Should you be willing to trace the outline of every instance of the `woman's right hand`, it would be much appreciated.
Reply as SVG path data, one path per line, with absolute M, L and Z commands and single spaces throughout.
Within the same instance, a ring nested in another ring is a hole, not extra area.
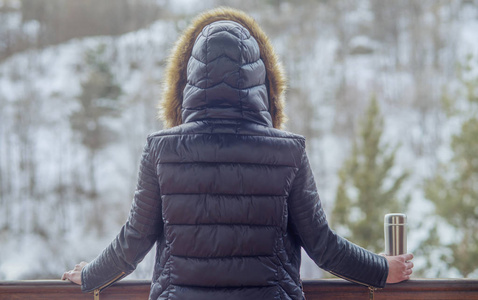
M 384 255 L 388 262 L 389 266 L 389 271 L 388 276 L 386 282 L 391 284 L 400 282 L 406 280 L 410 279 L 410 275 L 412 274 L 413 264 L 411 261 L 413 258 L 413 254 L 409 253 L 395 256 L 388 256 Z
M 61 280 L 70 280 L 70 281 L 79 285 L 83 284 L 82 283 L 81 278 L 81 274 L 82 270 L 87 264 L 87 262 L 82 262 L 78 264 L 77 264 L 74 269 L 66 272 L 62 275 Z

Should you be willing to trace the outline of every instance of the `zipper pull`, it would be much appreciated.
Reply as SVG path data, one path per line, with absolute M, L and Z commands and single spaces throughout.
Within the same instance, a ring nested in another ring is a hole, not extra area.
M 375 288 L 371 287 L 369 287 L 369 300 L 374 300 L 374 294 Z
M 97 289 L 95 290 L 94 291 L 94 300 L 99 300 L 100 298 L 100 291 L 101 290 Z

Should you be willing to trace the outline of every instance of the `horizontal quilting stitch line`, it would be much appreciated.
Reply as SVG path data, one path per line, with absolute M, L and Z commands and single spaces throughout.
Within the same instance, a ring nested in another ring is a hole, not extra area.
M 198 89 L 202 90 L 206 90 L 214 88 L 222 84 L 226 85 L 236 90 L 242 90 L 240 91 L 253 89 L 257 87 L 264 86 L 265 84 L 266 83 L 262 83 L 255 85 L 242 88 L 236 87 L 233 86 L 224 81 L 222 81 L 211 86 L 205 87 L 207 88 L 202 88 L 195 85 L 188 80 L 187 84 Z
M 175 284 L 171 283 L 170 285 L 179 287 L 197 289 L 205 289 L 209 291 L 216 292 L 219 290 L 234 289 L 250 289 L 248 288 L 254 289 L 275 288 L 276 286 L 275 284 L 265 285 L 256 286 L 258 285 L 237 286 L 214 286 L 214 291 L 211 290 L 211 286 L 203 285 L 201 286 L 197 285 L 193 285 Z
M 240 68 L 250 65 L 251 65 L 255 64 L 261 60 L 261 58 L 258 59 L 252 62 L 248 62 L 243 64 L 240 64 L 240 62 L 226 54 L 222 54 L 214 59 L 207 62 L 204 62 L 192 54 L 191 57 L 192 58 L 200 63 L 204 65 L 207 65 L 214 62 L 219 59 L 225 57 L 229 58 L 232 61 L 237 63 L 237 67 Z
M 192 224 L 176 223 L 172 223 L 168 222 L 166 226 L 187 227 L 195 227 L 200 226 L 209 227 L 218 226 L 239 227 L 256 227 L 273 228 L 280 227 L 280 223 L 279 225 L 255 224 L 247 223 L 196 223 Z
M 194 108 L 189 108 L 183 107 L 182 109 L 185 111 L 201 111 L 207 109 L 228 109 L 231 107 L 213 106 L 200 106 L 202 107 Z M 239 111 L 246 112 L 258 113 L 265 112 L 269 112 L 266 110 L 257 110 L 245 109 L 241 109 L 238 107 L 234 107 L 241 110 Z
M 149 136 L 153 138 L 158 137 L 180 137 L 187 136 L 210 135 L 215 135 L 217 134 L 222 135 L 231 135 L 236 136 L 239 134 L 235 133 L 216 133 L 202 132 L 180 133 L 170 133 L 158 132 L 157 134 L 153 134 Z M 296 136 L 271 136 L 266 133 L 261 134 L 257 133 L 258 134 L 240 134 L 241 137 L 262 138 L 273 139 L 284 139 L 301 141 L 305 141 L 305 138 Z
M 284 195 L 258 194 L 233 194 L 235 193 L 227 194 L 218 194 L 198 193 L 191 193 L 177 192 L 173 192 L 171 193 L 162 193 L 162 196 L 179 196 L 183 195 L 185 196 L 189 195 L 193 196 L 204 195 L 212 195 L 229 196 L 258 197 L 282 197 L 280 198 L 288 197 L 288 195 Z M 280 200 L 275 200 L 278 201 Z
M 260 163 L 240 162 L 226 162 L 210 161 L 212 162 L 206 161 L 182 161 L 180 162 L 158 162 L 158 165 L 163 164 L 179 164 L 177 165 L 186 164 L 195 164 L 199 165 L 203 164 L 220 165 L 251 165 L 263 167 L 261 166 L 267 166 L 281 168 L 291 168 L 295 169 L 299 167 L 297 167 L 292 165 L 274 164 Z
M 199 111 L 210 108 L 220 109 L 225 108 L 223 109 L 228 109 L 231 107 L 213 106 L 203 106 L 196 108 L 192 108 L 182 107 L 183 110 L 192 111 Z M 269 111 L 265 109 L 261 110 L 243 109 L 241 109 L 241 111 L 246 112 L 267 112 Z M 238 108 L 240 107 L 235 107 Z
M 191 256 L 179 255 L 171 254 L 172 257 L 175 257 L 187 259 L 195 259 L 200 260 L 213 259 L 217 259 L 244 258 L 271 258 L 275 256 L 273 255 L 241 255 L 221 256 L 206 257 L 198 256 Z
M 202 196 L 206 195 L 210 197 L 214 197 L 239 198 L 243 197 L 246 198 L 280 198 L 278 199 L 274 199 L 270 201 L 280 201 L 284 198 L 288 196 L 286 195 L 281 195 L 259 194 L 232 194 L 218 193 L 214 194 L 208 193 L 169 193 L 167 194 L 162 194 L 162 196 Z
M 206 195 L 216 197 L 214 196 L 221 197 L 252 197 L 256 198 L 261 197 L 266 197 L 281 198 L 286 196 L 287 195 L 282 195 L 262 194 L 235 194 L 217 193 L 176 193 L 172 194 L 162 194 L 165 195 Z

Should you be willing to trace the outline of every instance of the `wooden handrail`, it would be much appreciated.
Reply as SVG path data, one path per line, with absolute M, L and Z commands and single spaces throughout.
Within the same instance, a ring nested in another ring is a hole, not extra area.
M 403 283 L 392 285 L 387 285 L 385 289 L 375 291 L 375 300 L 407 300 L 416 299 L 425 300 L 429 299 L 436 300 L 478 300 L 478 280 L 472 279 L 413 279 Z M 18 300 L 29 299 L 51 300 L 62 299 L 78 300 L 83 299 L 93 299 L 93 295 L 81 292 L 80 287 L 67 281 L 53 280 L 32 280 L 30 281 L 0 281 L 0 299 Z M 352 300 L 369 299 L 369 290 L 365 287 L 339 279 L 325 279 L 321 280 L 307 280 L 303 281 L 304 290 L 307 300 L 325 299 L 330 300 Z M 122 300 L 131 300 L 148 299 L 150 285 L 150 281 L 144 280 L 123 280 L 102 291 L 100 299 L 105 300 L 111 299 Z
M 384 289 L 376 290 L 374 300 L 410 300 L 414 299 L 421 300 L 459 300 L 463 299 L 470 300 L 478 300 L 478 280 L 472 279 L 413 279 L 399 284 L 387 285 Z M 308 300 L 320 299 L 337 300 L 352 300 L 369 299 L 369 289 L 343 280 L 335 279 L 326 279 L 324 280 L 312 280 L 304 281 L 304 291 Z

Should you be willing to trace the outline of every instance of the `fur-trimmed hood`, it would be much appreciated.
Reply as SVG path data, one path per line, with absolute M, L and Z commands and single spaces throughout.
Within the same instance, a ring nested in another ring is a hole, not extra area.
M 218 8 L 199 15 L 185 31 L 178 40 L 169 58 L 164 83 L 164 88 L 162 98 L 159 105 L 160 113 L 160 117 L 163 121 L 166 128 L 173 127 L 182 124 L 185 117 L 183 113 L 184 108 L 183 103 L 188 83 L 188 62 L 190 61 L 195 43 L 199 38 L 198 37 L 205 27 L 215 22 L 228 20 L 233 22 L 225 22 L 230 24 L 235 22 L 246 29 L 257 43 L 260 53 L 260 57 L 261 63 L 265 69 L 265 78 L 264 85 L 267 92 L 261 94 L 268 98 L 264 100 L 268 108 L 269 120 L 274 128 L 281 129 L 286 119 L 284 112 L 284 104 L 285 78 L 282 66 L 279 61 L 268 38 L 256 22 L 249 16 L 241 11 L 229 8 Z

